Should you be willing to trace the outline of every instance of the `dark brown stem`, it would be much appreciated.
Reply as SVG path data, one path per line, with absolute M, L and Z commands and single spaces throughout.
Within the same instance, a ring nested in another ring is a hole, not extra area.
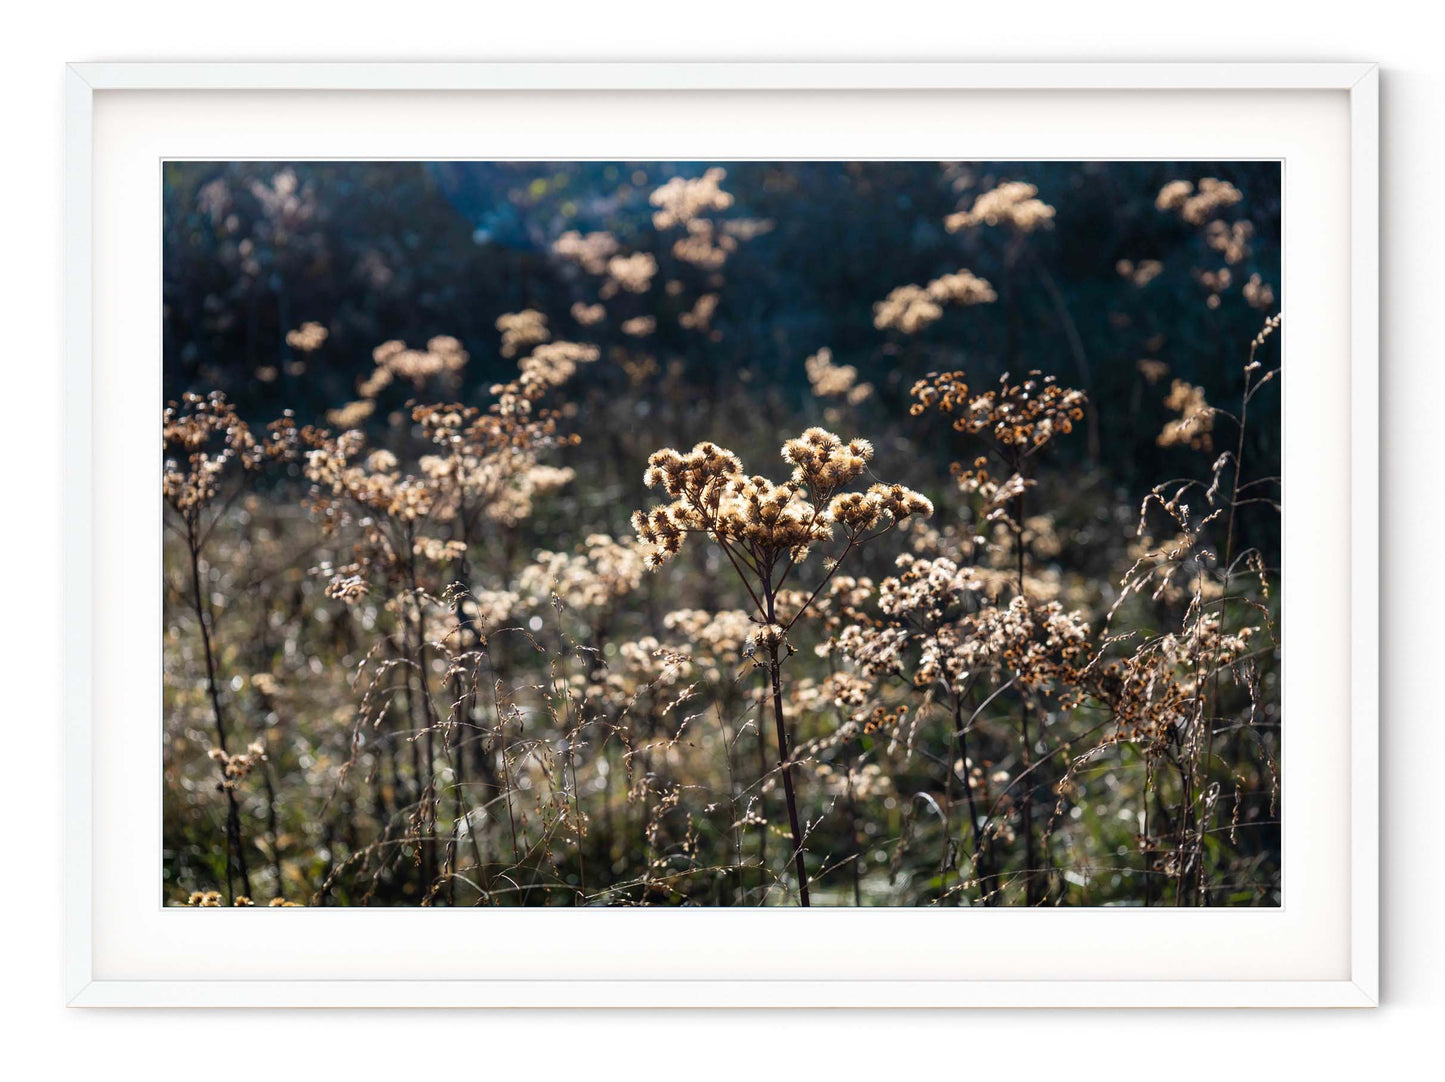
M 200 547 L 198 543 L 195 520 L 187 516 L 186 523 L 192 582 L 192 601 L 200 630 L 206 667 L 209 698 L 212 706 L 215 729 L 220 752 L 228 754 L 227 731 L 220 698 L 212 639 L 202 590 L 199 563 Z M 223 778 L 222 787 L 227 799 L 227 859 L 226 866 L 228 903 L 233 904 L 236 896 L 234 878 L 239 875 L 243 895 L 250 897 L 251 888 L 241 829 L 239 807 L 233 790 Z
M 760 782 L 767 777 L 769 769 L 767 754 L 764 719 L 767 700 L 760 688 L 756 722 L 758 739 L 757 744 L 759 782 L 757 799 L 759 818 L 758 841 L 758 857 L 760 874 L 759 883 L 760 891 L 765 891 L 767 886 L 768 820 L 766 794 Z
M 776 733 L 779 750 L 779 764 L 782 775 L 793 846 L 793 855 L 799 890 L 800 905 L 806 907 L 810 906 L 809 894 L 802 847 L 802 835 L 792 777 L 791 746 L 783 709 L 780 662 L 777 642 L 769 644 L 769 666 Z
M 850 862 L 852 890 L 855 907 L 861 907 L 861 872 L 860 865 L 863 858 L 864 845 L 858 830 L 858 812 L 856 795 L 853 780 L 853 754 L 849 751 L 845 753 L 844 761 L 847 772 L 847 789 L 846 787 L 849 836 L 854 848 L 855 858 Z
M 1026 778 L 1022 791 L 1022 826 L 1025 843 L 1025 857 L 1024 880 L 1026 905 L 1034 905 L 1038 902 L 1035 871 L 1036 847 L 1033 826 L 1033 797 L 1035 784 L 1032 775 L 1032 751 L 1029 731 L 1030 709 L 1027 690 L 1020 686 L 1020 727 L 1022 776 Z M 1014 538 L 1017 563 L 1017 591 L 1019 598 L 1026 600 L 1025 585 L 1026 557 L 1024 548 L 1023 529 L 1025 510 L 1025 491 L 1021 488 L 1015 500 Z
M 983 835 L 969 770 L 967 730 L 962 717 L 962 696 L 955 695 L 953 715 L 954 727 L 963 769 L 963 777 L 972 837 L 974 874 L 979 884 L 980 898 L 986 906 L 991 904 L 992 888 L 989 884 L 992 878 L 988 868 L 987 848 Z M 951 783 L 953 773 L 950 763 L 949 778 Z
M 434 889 L 437 872 L 437 841 L 435 828 L 437 813 L 437 799 L 435 789 L 435 734 L 440 722 L 431 695 L 427 671 L 426 645 L 422 606 L 422 594 L 417 573 L 411 527 L 407 531 L 407 569 L 412 603 L 405 630 L 411 639 L 408 652 L 416 668 L 417 682 L 417 696 L 420 700 L 421 720 L 424 725 L 425 781 L 421 770 L 419 749 L 415 733 L 412 740 L 413 759 L 418 797 L 424 804 L 417 811 L 421 815 L 420 826 L 425 838 L 420 843 L 421 856 L 422 890 L 424 894 Z
M 277 796 L 269 763 L 262 766 L 262 776 L 267 797 L 267 829 L 270 836 L 272 870 L 275 880 L 275 892 L 278 897 L 284 896 L 283 876 L 280 853 L 279 831 L 277 813 Z

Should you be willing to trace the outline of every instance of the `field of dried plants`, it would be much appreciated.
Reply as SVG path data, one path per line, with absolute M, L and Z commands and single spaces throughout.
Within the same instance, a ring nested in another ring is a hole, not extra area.
M 173 905 L 1244 906 L 1280 904 L 1279 365 L 1277 177 L 1212 164 L 875 164 L 517 167 L 486 189 L 462 163 L 405 167 L 191 163 L 167 176 L 167 400 L 163 411 L 165 551 L 164 900 Z

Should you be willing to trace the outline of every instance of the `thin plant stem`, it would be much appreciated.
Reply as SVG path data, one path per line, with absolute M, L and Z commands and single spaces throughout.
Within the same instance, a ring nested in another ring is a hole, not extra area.
M 769 643 L 769 668 L 774 716 L 779 753 L 779 765 L 781 770 L 790 825 L 794 864 L 797 877 L 800 905 L 807 908 L 810 904 L 809 892 L 802 847 L 802 834 L 792 776 L 793 771 L 791 742 L 784 715 L 782 696 L 781 670 L 777 643 Z
M 220 698 L 215 657 L 208 617 L 202 591 L 200 571 L 200 547 L 194 518 L 186 516 L 186 532 L 190 561 L 193 605 L 200 631 L 206 668 L 208 693 L 213 712 L 214 725 L 220 752 L 229 754 L 226 723 Z M 227 857 L 226 866 L 228 903 L 233 904 L 236 896 L 234 878 L 239 875 L 243 895 L 250 898 L 251 886 L 241 827 L 239 807 L 234 790 L 227 780 L 223 779 L 222 786 L 227 799 Z

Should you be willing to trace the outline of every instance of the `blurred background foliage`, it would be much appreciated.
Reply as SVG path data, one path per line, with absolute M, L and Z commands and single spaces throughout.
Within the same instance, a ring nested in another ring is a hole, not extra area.
M 980 387 L 1004 371 L 1041 370 L 1088 392 L 1092 400 L 1130 406 L 1098 411 L 1084 451 L 1128 487 L 1146 486 L 1167 473 L 1169 452 L 1154 440 L 1169 414 L 1136 369 L 1140 359 L 1160 360 L 1175 377 L 1202 387 L 1211 403 L 1239 397 L 1241 347 L 1258 331 L 1262 314 L 1244 301 L 1240 286 L 1253 274 L 1280 291 L 1280 170 L 1273 162 L 793 162 L 722 162 L 735 203 L 729 216 L 757 223 L 757 233 L 730 256 L 712 338 L 689 333 L 676 322 L 706 283 L 675 295 L 622 296 L 611 323 L 645 312 L 658 320 L 647 349 L 660 359 L 685 361 L 684 380 L 702 390 L 736 379 L 761 379 L 798 405 L 809 396 L 802 360 L 824 345 L 878 389 L 884 407 L 901 403 L 913 381 L 931 369 L 965 368 Z M 672 176 L 697 177 L 712 163 L 174 162 L 165 169 L 165 394 L 222 389 L 250 420 L 270 420 L 285 406 L 307 421 L 355 397 L 376 345 L 391 338 L 418 344 L 439 333 L 458 337 L 472 357 L 457 393 L 466 402 L 515 368 L 499 351 L 495 322 L 504 313 L 531 308 L 549 314 L 556 336 L 597 342 L 601 331 L 567 325 L 571 304 L 592 301 L 585 276 L 551 256 L 550 245 L 567 230 L 611 232 L 625 250 L 654 253 L 671 280 L 699 273 L 668 259 L 671 237 L 652 228 L 648 194 Z M 1228 266 L 1201 229 L 1155 207 L 1156 194 L 1170 181 L 1210 176 L 1231 182 L 1245 197 L 1227 216 L 1253 226 L 1247 254 L 1230 269 L 1233 285 L 1212 308 L 1200 274 Z M 901 284 L 928 281 L 963 266 L 990 281 L 1013 302 L 957 309 L 908 339 L 875 330 L 871 306 Z M 945 231 L 944 217 L 1002 179 L 1026 179 L 1055 210 L 1061 227 L 1032 234 L 1022 264 L 1006 273 L 1006 230 Z M 286 333 L 309 319 L 331 331 L 324 354 L 302 359 L 286 343 Z M 1255 455 L 1277 458 L 1278 414 L 1252 429 Z M 1118 266 L 1162 263 L 1158 275 L 1139 287 Z M 277 193 L 276 177 L 294 176 L 295 192 Z

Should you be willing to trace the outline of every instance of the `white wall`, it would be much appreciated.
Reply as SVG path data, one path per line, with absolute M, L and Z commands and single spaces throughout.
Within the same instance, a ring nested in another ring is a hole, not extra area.
M 851 16 L 839 6 L 741 0 L 704 6 L 556 0 L 495 6 L 485 3 L 303 5 L 295 1 L 69 3 L 19 6 L 7 19 L 0 182 L 0 300 L 5 316 L 4 386 L 13 396 L 0 423 L 8 497 L 0 580 L 4 732 L 3 971 L 5 1058 L 23 1078 L 67 1078 L 101 1069 L 113 1077 L 288 1077 L 361 1069 L 371 1076 L 527 1071 L 539 1077 L 732 1077 L 744 1072 L 816 1077 L 1007 1075 L 1116 1078 L 1124 1072 L 1166 1072 L 1171 1078 L 1344 1077 L 1414 1060 L 1431 1063 L 1442 1000 L 1441 763 L 1445 763 L 1438 679 L 1439 472 L 1441 268 L 1445 94 L 1440 28 L 1427 5 L 1405 1 L 1221 4 L 1053 0 L 1007 5 L 962 3 L 873 4 Z M 1373 1013 L 902 1014 L 522 1015 L 66 1012 L 60 1005 L 59 739 L 59 466 L 63 192 L 62 63 L 72 60 L 335 59 L 577 59 L 1377 60 L 1384 64 L 1384 644 L 1384 1007 Z

